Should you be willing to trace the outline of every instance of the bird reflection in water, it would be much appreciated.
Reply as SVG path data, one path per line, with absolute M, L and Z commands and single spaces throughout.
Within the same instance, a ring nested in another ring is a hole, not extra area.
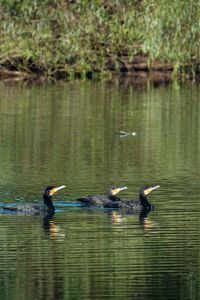
M 127 222 L 128 216 L 132 215 L 137 216 L 135 215 L 139 216 L 139 223 L 142 229 L 146 232 L 156 232 L 156 226 L 155 222 L 151 221 L 149 218 L 150 210 L 143 210 L 139 212 L 141 213 L 129 212 L 124 212 L 113 210 L 114 211 L 110 211 L 108 215 L 113 225 L 118 227 L 119 228 L 126 228 L 127 226 Z
M 60 239 L 58 240 L 64 240 L 65 237 L 65 233 L 63 233 L 61 228 L 58 224 L 57 226 L 54 219 L 54 213 L 50 213 L 46 215 L 45 215 L 43 219 L 43 228 L 47 237 L 52 240 Z
M 151 232 L 156 233 L 157 231 L 156 224 L 155 222 L 150 220 L 148 216 L 150 212 L 149 210 L 144 210 L 140 212 L 139 218 L 139 222 L 141 226 L 141 227 L 146 233 Z
M 118 211 L 113 211 L 115 210 L 111 211 L 109 214 L 109 217 L 113 225 L 121 225 L 125 223 L 126 223 L 127 219 L 128 218 L 124 217 L 122 213 Z

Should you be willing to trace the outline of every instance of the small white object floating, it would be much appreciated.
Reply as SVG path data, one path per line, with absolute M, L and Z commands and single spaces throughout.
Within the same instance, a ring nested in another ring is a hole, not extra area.
M 119 134 L 121 137 L 124 136 L 136 136 L 137 134 L 137 132 L 130 132 L 120 131 Z

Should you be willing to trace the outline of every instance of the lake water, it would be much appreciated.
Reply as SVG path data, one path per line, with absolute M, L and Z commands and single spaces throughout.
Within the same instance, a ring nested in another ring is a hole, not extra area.
M 194 84 L 159 86 L 138 86 L 124 85 L 117 81 L 111 82 L 84 82 L 74 81 L 67 83 L 46 84 L 39 86 L 31 86 L 0 84 L 0 204 L 15 203 L 40 203 L 44 188 L 48 185 L 60 185 L 65 184 L 67 188 L 55 195 L 56 214 L 51 218 L 0 212 L 0 287 L 1 299 L 8 300 L 49 300 L 130 299 L 137 300 L 200 299 L 200 217 L 200 86 Z M 80 207 L 75 199 L 88 194 L 103 193 L 111 185 L 125 185 L 129 188 L 121 193 L 121 197 L 129 199 L 137 198 L 139 187 L 146 185 L 160 184 L 160 188 L 149 196 L 156 209 L 147 216 L 136 214 L 127 214 L 112 210 L 87 208 Z M 136 136 L 119 136 L 119 131 L 136 132 Z

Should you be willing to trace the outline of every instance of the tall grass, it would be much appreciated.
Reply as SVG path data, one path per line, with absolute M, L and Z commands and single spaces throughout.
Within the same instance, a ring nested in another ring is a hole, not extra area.
M 119 70 L 123 62 L 132 62 L 135 56 L 139 54 L 147 57 L 150 66 L 155 60 L 171 62 L 176 73 L 189 71 L 198 72 L 200 59 L 200 2 L 196 0 L 113 0 L 70 0 L 0 0 L 0 34 L 1 38 L 0 49 L 0 64 L 15 69 L 52 75 L 61 74 L 84 74 L 94 72 L 105 72 L 110 69 Z

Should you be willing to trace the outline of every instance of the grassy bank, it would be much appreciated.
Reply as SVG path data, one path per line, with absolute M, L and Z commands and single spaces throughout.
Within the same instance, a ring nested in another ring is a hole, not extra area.
M 109 0 L 20 0 L 0 0 L 0 34 L 1 38 L 0 49 L 0 65 L 8 69 L 59 77 L 74 76 L 74 74 L 91 76 L 92 74 L 99 73 L 103 74 L 109 71 L 119 71 L 124 72 L 136 70 L 147 70 L 152 69 L 171 70 L 174 75 L 181 73 L 195 74 L 199 72 L 200 54 L 200 2 L 196 0 Z

